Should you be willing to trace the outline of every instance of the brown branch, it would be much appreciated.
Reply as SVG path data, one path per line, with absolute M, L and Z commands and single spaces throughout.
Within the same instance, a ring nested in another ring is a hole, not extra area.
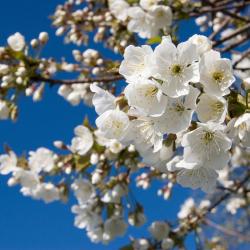
M 209 39 L 212 40 L 216 37 L 216 35 L 220 33 L 229 23 L 230 22 L 230 18 L 226 18 L 222 23 L 220 27 L 215 31 L 211 34 L 210 33 Z
M 199 9 L 195 9 L 194 12 L 188 15 L 194 17 L 199 16 L 203 14 L 216 12 L 221 11 L 223 11 L 236 8 L 241 8 L 245 7 L 250 4 L 250 1 L 245 1 L 237 4 L 227 5 L 227 4 L 220 6 L 212 7 L 214 8 L 208 7 L 204 7 Z
M 241 234 L 240 232 L 235 231 L 231 229 L 225 228 L 225 227 L 214 222 L 207 218 L 204 219 L 205 224 L 209 225 L 210 226 L 227 235 L 237 237 L 239 240 L 247 242 L 250 242 L 250 236 L 246 235 L 246 236 Z
M 235 19 L 237 19 L 248 23 L 249 21 L 250 23 L 250 19 L 248 17 L 242 16 L 230 11 L 223 9 L 225 10 L 221 10 L 221 12 Z M 204 0 L 204 2 L 211 6 L 213 7 L 211 8 L 217 7 L 218 5 L 216 6 L 216 2 L 211 2 L 208 0 Z M 236 12 L 240 10 L 241 8 L 236 9 L 238 10 L 233 10 Z M 226 3 L 227 5 L 229 4 L 227 3 Z
M 226 41 L 227 41 L 236 36 L 245 32 L 250 31 L 250 23 L 236 30 L 229 35 L 215 42 L 214 41 L 213 47 L 215 47 L 225 42 Z
M 250 55 L 250 49 L 249 49 L 245 51 L 238 60 L 234 62 L 233 66 L 234 68 L 244 59 Z
M 249 23 L 250 21 L 250 19 L 246 17 L 242 16 L 227 10 L 222 10 L 223 13 L 235 19 L 241 20 L 241 21 Z
M 228 46 L 220 49 L 216 49 L 222 53 L 229 51 L 232 49 L 237 47 L 243 44 L 244 42 L 249 41 L 249 37 L 250 37 L 249 35 L 244 37 L 243 38 L 236 42 L 231 44 L 231 45 Z
M 56 79 L 48 78 L 40 76 L 36 76 L 31 78 L 31 81 L 38 82 L 46 82 L 51 84 L 52 85 L 63 84 L 68 85 L 85 83 L 102 82 L 109 82 L 116 81 L 124 79 L 123 76 L 117 74 L 117 75 L 106 76 L 100 77 L 91 78 L 75 79 L 64 80 L 62 79 Z
M 212 204 L 210 206 L 207 210 L 205 214 L 205 215 L 209 212 L 210 212 L 222 202 L 228 198 L 230 197 L 231 193 L 232 192 L 228 192 L 223 195 L 216 201 Z M 248 172 L 248 173 L 243 180 L 237 183 L 235 188 L 234 191 L 237 192 L 238 192 L 240 188 L 244 186 L 245 182 L 246 184 L 250 178 L 250 172 Z
M 233 69 L 241 71 L 246 71 L 250 70 L 250 67 L 245 67 L 247 68 L 241 67 L 236 67 Z

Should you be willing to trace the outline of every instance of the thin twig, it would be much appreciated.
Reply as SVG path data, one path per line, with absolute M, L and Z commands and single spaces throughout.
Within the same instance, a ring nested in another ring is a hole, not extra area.
M 215 47 L 225 42 L 226 41 L 227 41 L 236 36 L 245 32 L 250 31 L 250 23 L 236 30 L 227 36 L 226 36 L 223 38 L 215 42 L 214 42 L 213 46 Z
M 49 83 L 52 85 L 63 84 L 68 85 L 85 83 L 102 82 L 109 82 L 116 81 L 124 79 L 123 76 L 119 75 L 114 75 L 110 76 L 106 76 L 93 78 L 73 79 L 67 80 L 60 79 L 56 79 L 48 78 L 40 76 L 36 76 L 31 78 L 32 81 L 45 82 Z
M 222 53 L 229 51 L 232 49 L 237 47 L 241 45 L 247 41 L 249 41 L 249 36 L 246 36 L 236 42 L 231 44 L 231 45 L 228 46 L 220 49 L 216 49 Z
M 209 37 L 210 40 L 213 40 L 216 36 L 218 34 L 229 24 L 230 20 L 230 18 L 226 18 L 218 29 L 213 32 Z
M 241 67 L 236 67 L 233 69 L 241 71 L 246 71 L 250 70 L 250 67 L 245 67 L 247 68 Z
M 223 227 L 223 226 L 216 223 L 207 218 L 204 219 L 205 224 L 209 225 L 210 226 L 227 235 L 237 237 L 239 240 L 247 242 L 250 242 L 250 236 L 245 235 L 247 236 L 241 234 L 240 232 L 234 231 L 234 230 Z
M 210 212 L 222 202 L 228 198 L 230 197 L 231 193 L 232 192 L 228 192 L 223 195 L 216 201 L 212 204 L 211 204 L 209 208 L 208 208 L 206 213 Z M 247 181 L 248 183 L 248 181 L 250 177 L 250 173 L 248 173 L 242 181 L 237 184 L 236 185 L 235 192 L 237 192 Z
M 236 4 L 230 5 L 226 6 L 228 5 L 218 6 L 217 8 L 217 6 L 213 8 L 209 7 L 206 7 L 194 10 L 194 12 L 189 14 L 189 16 L 190 16 L 194 17 L 199 16 L 203 14 L 216 12 L 220 11 L 224 11 L 229 9 L 240 8 L 245 7 L 250 4 L 250 1 L 246 1 Z
M 250 49 L 247 50 L 243 53 L 239 59 L 234 62 L 233 67 L 235 68 L 241 61 L 247 57 L 248 57 L 249 54 L 250 56 Z

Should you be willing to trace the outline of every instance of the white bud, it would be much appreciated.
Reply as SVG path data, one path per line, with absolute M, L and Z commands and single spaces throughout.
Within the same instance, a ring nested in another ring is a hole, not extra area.
M 32 95 L 34 91 L 33 87 L 29 87 L 25 89 L 25 95 L 27 96 L 31 96 Z
M 98 75 L 100 73 L 100 69 L 98 67 L 94 67 L 92 70 L 92 74 L 94 75 Z
M 41 100 L 42 99 L 42 95 L 44 90 L 45 84 L 43 83 L 41 84 L 40 85 L 35 91 L 33 95 L 33 101 L 36 102 Z
M 15 177 L 11 177 L 8 181 L 7 183 L 9 187 L 15 186 L 18 182 L 16 178 Z
M 39 43 L 37 39 L 32 39 L 30 43 L 30 44 L 33 48 L 37 48 L 39 45 Z
M 71 167 L 66 167 L 65 172 L 65 173 L 69 175 L 70 174 L 72 170 Z
M 57 163 L 57 167 L 60 168 L 62 168 L 64 165 L 64 163 L 60 161 L 60 162 Z
M 162 249 L 165 250 L 172 249 L 174 245 L 174 243 L 172 239 L 168 238 L 167 239 L 163 239 L 162 243 L 161 244 Z
M 102 65 L 104 61 L 103 60 L 102 58 L 99 58 L 96 62 L 97 65 Z
M 41 32 L 39 35 L 39 41 L 44 44 L 46 44 L 48 42 L 49 38 L 49 36 L 47 32 Z
M 0 64 L 0 74 L 3 75 L 7 74 L 9 70 L 9 66 L 5 64 Z
M 96 153 L 92 153 L 90 157 L 90 162 L 92 165 L 96 165 L 98 163 L 99 159 L 99 155 Z
M 25 46 L 25 40 L 23 36 L 18 32 L 10 36 L 7 40 L 8 44 L 12 50 L 13 50 L 18 52 L 23 50 Z
M 20 76 L 16 78 L 16 83 L 20 85 L 24 82 L 23 81 L 22 76 L 21 78 Z
M 129 144 L 128 151 L 131 152 L 135 152 L 135 146 L 131 144 L 130 146 Z
M 92 184 L 96 184 L 101 182 L 102 178 L 102 174 L 98 171 L 96 171 L 92 173 L 92 175 L 91 180 Z
M 65 28 L 63 27 L 59 27 L 56 31 L 56 36 L 60 36 L 63 35 L 64 31 L 65 33 Z
M 65 145 L 64 144 L 63 142 L 58 140 L 59 141 L 54 141 L 53 144 L 56 148 L 61 149 L 63 149 Z

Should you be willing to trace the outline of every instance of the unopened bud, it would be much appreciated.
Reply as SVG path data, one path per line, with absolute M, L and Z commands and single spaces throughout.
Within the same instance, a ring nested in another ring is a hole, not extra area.
M 39 35 L 39 41 L 44 44 L 46 44 L 48 42 L 49 38 L 49 36 L 47 32 L 41 32 Z

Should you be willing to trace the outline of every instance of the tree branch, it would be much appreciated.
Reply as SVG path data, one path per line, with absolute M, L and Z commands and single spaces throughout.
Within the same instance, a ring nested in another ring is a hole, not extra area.
M 244 37 L 243 38 L 236 42 L 226 47 L 219 49 L 217 50 L 220 51 L 222 53 L 229 51 L 234 48 L 239 46 L 250 39 L 249 38 L 250 35 Z
M 232 192 L 228 192 L 223 195 L 216 201 L 212 204 L 211 204 L 209 208 L 207 209 L 206 214 L 209 212 L 210 212 L 222 202 L 228 198 L 230 197 L 231 193 Z M 248 172 L 244 179 L 240 182 L 236 184 L 235 192 L 239 192 L 237 191 L 242 187 L 243 187 L 244 184 L 247 183 L 250 178 L 250 172 Z
M 246 236 L 241 234 L 240 232 L 235 231 L 231 229 L 225 228 L 225 227 L 214 222 L 207 218 L 204 219 L 205 224 L 209 225 L 210 226 L 227 235 L 237 237 L 239 240 L 247 242 L 250 242 L 250 236 L 246 235 Z
M 214 42 L 213 46 L 215 47 L 225 42 L 226 41 L 227 41 L 236 36 L 245 32 L 250 31 L 250 23 L 236 30 L 229 35 L 215 42 Z
M 241 61 L 247 57 L 248 57 L 249 54 L 250 56 L 250 49 L 249 49 L 245 51 L 238 60 L 234 62 L 233 67 L 235 68 Z
M 109 82 L 116 81 L 124 79 L 123 76 L 117 74 L 117 75 L 106 76 L 93 78 L 74 79 L 66 80 L 60 79 L 56 79 L 48 78 L 40 76 L 36 76 L 31 78 L 32 81 L 45 82 L 49 83 L 52 85 L 63 84 L 68 85 L 85 83 L 102 82 Z
M 199 16 L 203 14 L 216 12 L 221 11 L 223 11 L 236 8 L 241 8 L 245 7 L 250 4 L 250 1 L 245 1 L 243 2 L 230 5 L 227 5 L 227 4 L 214 7 L 213 8 L 209 7 L 204 7 L 199 9 L 195 9 L 194 12 L 189 14 L 189 16 L 194 17 L 195 17 Z

